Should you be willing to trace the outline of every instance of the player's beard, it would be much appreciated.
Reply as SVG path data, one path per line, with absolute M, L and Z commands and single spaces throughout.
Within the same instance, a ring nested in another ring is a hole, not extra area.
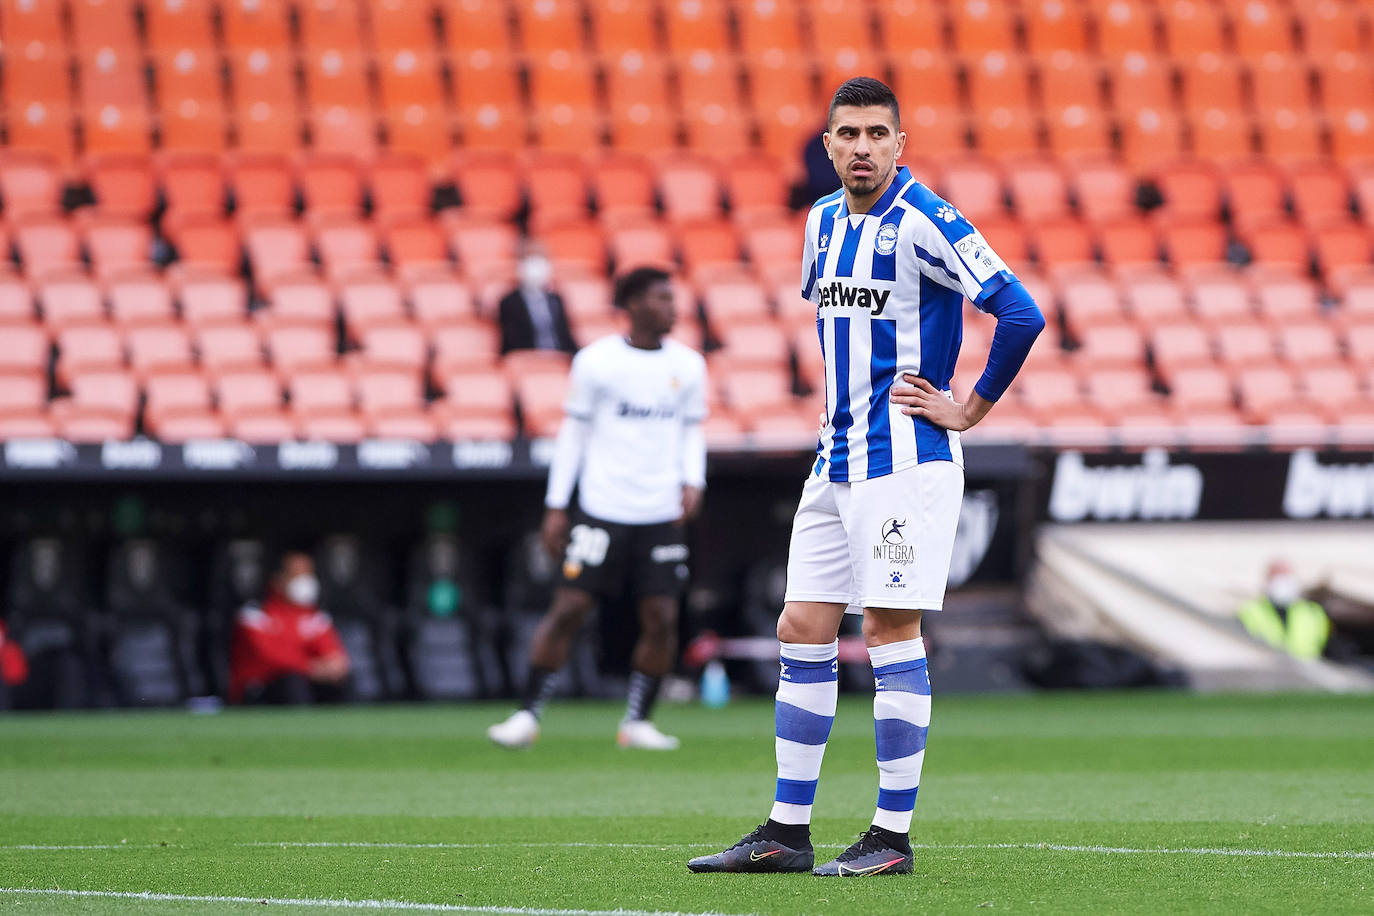
M 851 172 L 843 182 L 846 190 L 852 194 L 859 196 L 871 193 L 879 187 L 885 176 L 879 173 L 875 167 L 868 175 L 856 176 Z

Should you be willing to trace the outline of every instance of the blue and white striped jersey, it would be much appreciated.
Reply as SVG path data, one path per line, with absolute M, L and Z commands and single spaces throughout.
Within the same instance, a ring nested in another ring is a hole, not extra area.
M 818 445 L 819 467 L 827 468 L 830 481 L 858 481 L 883 476 L 924 461 L 950 460 L 963 464 L 959 435 L 921 418 L 906 417 L 889 399 L 890 388 L 903 372 L 918 374 L 942 391 L 948 391 L 962 340 L 962 304 L 965 296 L 979 306 L 1015 277 L 961 212 L 916 180 L 903 166 L 890 187 L 866 214 L 849 214 L 842 190 L 816 201 L 808 215 L 802 268 L 803 296 L 817 304 L 817 328 L 824 357 L 828 424 Z

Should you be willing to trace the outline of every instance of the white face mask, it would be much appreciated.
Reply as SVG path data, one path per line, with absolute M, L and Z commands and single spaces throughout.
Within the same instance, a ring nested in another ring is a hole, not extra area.
M 549 261 L 541 256 L 529 256 L 520 261 L 518 268 L 518 272 L 521 285 L 525 287 L 542 288 L 549 280 L 551 276 L 551 266 Z
M 1268 585 L 1267 592 L 1269 598 L 1276 606 L 1288 606 L 1299 600 L 1301 593 L 1301 586 L 1296 577 L 1290 574 L 1280 574 L 1271 579 Z
M 303 574 L 292 578 L 287 582 L 285 590 L 286 596 L 291 603 L 304 606 L 313 606 L 318 599 L 319 587 L 318 579 L 313 574 Z

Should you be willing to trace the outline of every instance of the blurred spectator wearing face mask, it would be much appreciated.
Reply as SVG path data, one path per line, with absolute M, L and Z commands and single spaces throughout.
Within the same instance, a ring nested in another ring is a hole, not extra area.
M 341 699 L 349 670 L 349 659 L 329 616 L 317 607 L 319 587 L 311 557 L 301 551 L 285 554 L 280 568 L 272 578 L 264 602 L 246 606 L 238 615 L 232 644 L 228 698 L 230 702 L 306 703 L 314 700 Z
M 531 246 L 525 252 L 518 266 L 519 285 L 499 302 L 499 320 L 501 332 L 501 352 L 533 349 L 563 351 L 572 354 L 578 349 L 572 336 L 561 297 L 549 289 L 552 270 L 550 262 L 539 247 Z
M 1239 611 L 1240 621 L 1253 636 L 1297 658 L 1314 659 L 1322 657 L 1332 630 L 1329 619 L 1321 604 L 1303 597 L 1301 584 L 1286 561 L 1275 560 L 1268 565 L 1265 593 L 1244 604 Z

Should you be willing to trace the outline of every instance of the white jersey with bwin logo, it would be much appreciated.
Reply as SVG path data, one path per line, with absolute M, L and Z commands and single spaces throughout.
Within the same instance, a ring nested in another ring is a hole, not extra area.
M 699 353 L 666 337 L 658 350 L 634 348 L 621 336 L 607 336 L 583 348 L 573 359 L 570 390 L 564 407 L 569 421 L 582 424 L 575 454 L 565 454 L 566 431 L 561 432 L 550 475 L 546 505 L 564 509 L 575 479 L 580 509 L 597 519 L 624 524 L 655 524 L 677 520 L 682 514 L 682 486 L 704 486 L 705 456 L 699 425 L 706 415 L 706 363 Z

